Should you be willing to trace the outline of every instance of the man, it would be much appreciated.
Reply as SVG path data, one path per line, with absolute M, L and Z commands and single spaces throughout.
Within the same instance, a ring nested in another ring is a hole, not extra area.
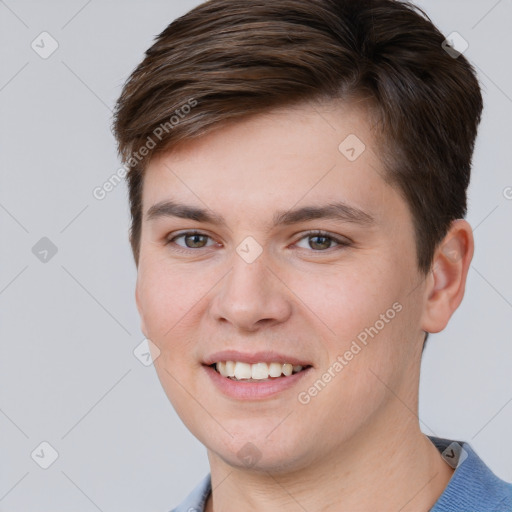
M 210 0 L 172 23 L 157 39 L 126 84 L 116 109 L 115 132 L 128 173 L 132 223 L 130 238 L 138 273 L 136 299 L 144 335 L 150 340 L 158 375 L 171 402 L 186 426 L 207 448 L 211 471 L 175 511 L 289 510 L 356 511 L 512 511 L 512 486 L 496 477 L 467 443 L 423 435 L 417 416 L 421 354 L 429 332 L 441 332 L 462 300 L 474 247 L 471 226 L 464 220 L 472 154 L 483 103 L 476 75 L 467 60 L 445 44 L 445 39 L 422 11 L 407 3 L 390 0 Z

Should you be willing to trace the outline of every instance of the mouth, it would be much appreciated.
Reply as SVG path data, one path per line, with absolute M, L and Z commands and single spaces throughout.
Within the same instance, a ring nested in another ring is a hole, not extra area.
M 260 362 L 252 364 L 244 362 L 228 360 L 226 361 L 221 361 L 207 365 L 223 377 L 238 382 L 254 383 L 284 379 L 296 374 L 306 371 L 312 365 L 294 365 L 290 363 L 272 362 L 268 363 L 264 362 Z
M 299 358 L 293 355 L 271 351 L 260 351 L 249 353 L 231 349 L 211 354 L 201 363 L 215 389 L 228 398 L 240 401 L 248 401 L 272 399 L 278 399 L 282 396 L 289 399 L 291 390 L 297 390 L 299 385 L 307 380 L 310 373 L 314 371 L 314 366 L 311 360 Z

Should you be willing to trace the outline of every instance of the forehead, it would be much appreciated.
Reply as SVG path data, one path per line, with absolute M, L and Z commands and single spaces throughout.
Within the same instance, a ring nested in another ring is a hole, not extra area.
M 196 206 L 207 207 L 224 215 L 259 214 L 268 210 L 267 222 L 279 211 L 298 205 L 322 204 L 342 201 L 379 218 L 401 197 L 383 180 L 384 168 L 379 158 L 379 150 L 365 111 L 350 105 L 331 102 L 326 104 L 304 104 L 243 119 L 221 127 L 198 139 L 186 141 L 177 148 L 154 158 L 147 166 L 143 194 L 143 209 L 145 214 L 154 204 L 170 199 Z

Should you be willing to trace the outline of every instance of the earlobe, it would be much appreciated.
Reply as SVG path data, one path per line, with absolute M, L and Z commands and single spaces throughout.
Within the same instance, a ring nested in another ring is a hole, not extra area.
M 434 333 L 444 329 L 452 315 L 463 299 L 467 275 L 474 251 L 474 241 L 471 227 L 468 222 L 463 219 L 453 221 L 450 229 L 441 243 L 436 250 L 431 270 L 425 291 L 425 303 L 422 321 L 422 330 Z

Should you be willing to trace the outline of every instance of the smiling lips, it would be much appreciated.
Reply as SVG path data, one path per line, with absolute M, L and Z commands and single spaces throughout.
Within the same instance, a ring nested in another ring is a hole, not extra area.
M 250 402 L 277 398 L 283 393 L 295 387 L 306 378 L 315 367 L 306 359 L 301 359 L 285 354 L 272 351 L 265 351 L 249 354 L 234 350 L 225 350 L 211 355 L 203 361 L 202 367 L 206 370 L 206 374 L 217 390 L 230 399 Z
M 282 377 L 288 377 L 312 366 L 304 360 L 300 360 L 294 357 L 270 351 L 247 354 L 233 350 L 229 350 L 212 354 L 204 364 L 214 369 L 222 376 L 235 381 L 262 381 L 281 378 Z
M 299 372 L 303 369 L 303 365 L 293 365 L 289 363 L 284 363 L 272 362 L 268 364 L 264 362 L 260 362 L 253 364 L 237 361 L 228 361 L 222 362 L 218 362 L 212 365 L 223 377 L 228 377 L 234 380 L 263 380 L 271 378 L 278 378 L 283 375 L 286 377 Z

